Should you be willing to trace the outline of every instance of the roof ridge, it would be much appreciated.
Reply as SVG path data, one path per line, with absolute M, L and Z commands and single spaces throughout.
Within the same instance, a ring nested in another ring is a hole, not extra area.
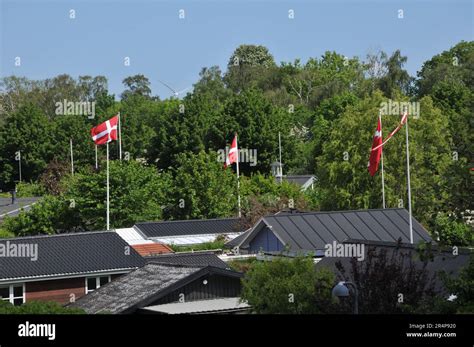
M 135 225 L 148 224 L 156 224 L 163 223 L 161 224 L 170 223 L 176 223 L 195 222 L 199 222 L 218 221 L 222 221 L 233 220 L 237 221 L 240 219 L 237 217 L 231 217 L 227 218 L 219 218 L 203 219 L 199 219 L 179 220 L 167 220 L 157 221 L 139 222 L 135 223 Z
M 157 265 L 171 267 L 181 267 L 192 268 L 201 269 L 207 266 L 194 265 L 192 264 L 177 264 L 162 262 L 151 260 L 150 262 L 149 260 L 145 266 L 150 265 Z
M 89 234 L 95 234 L 106 233 L 115 234 L 118 236 L 113 230 L 103 230 L 101 231 L 90 231 L 74 232 L 70 232 L 54 234 L 29 235 L 27 236 L 18 236 L 10 238 L 0 238 L 0 241 L 23 240 L 28 239 L 47 238 L 51 238 L 65 236 L 75 236 Z
M 301 215 L 320 214 L 327 214 L 342 213 L 365 212 L 376 211 L 397 210 L 407 210 L 404 208 L 380 208 L 378 209 L 348 210 L 344 210 L 322 211 L 312 211 L 293 213 L 279 214 L 275 214 L 267 215 L 261 218 L 276 217 L 280 217 L 297 216 Z

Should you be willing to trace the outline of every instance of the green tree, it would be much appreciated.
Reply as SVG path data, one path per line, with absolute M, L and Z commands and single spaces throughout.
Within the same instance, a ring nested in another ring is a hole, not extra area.
M 258 80 L 261 76 L 265 74 L 266 70 L 275 67 L 275 63 L 272 55 L 271 55 L 266 47 L 259 45 L 240 45 L 233 53 L 230 58 L 227 67 L 227 72 L 224 78 L 225 84 L 231 89 L 237 92 L 241 91 L 252 85 L 252 81 Z
M 375 93 L 372 97 L 364 99 L 353 106 L 349 106 L 335 123 L 329 134 L 329 139 L 323 146 L 321 155 L 316 158 L 316 171 L 322 191 L 322 209 L 356 209 L 379 208 L 381 204 L 381 184 L 379 174 L 371 178 L 367 171 L 367 166 L 373 135 L 377 121 L 379 107 L 385 100 L 380 93 Z M 420 100 L 420 117 L 416 119 L 410 118 L 409 124 L 410 129 L 411 181 L 414 214 L 419 221 L 427 223 L 435 216 L 436 212 L 444 209 L 452 194 L 447 183 L 447 174 L 453 164 L 451 157 L 451 141 L 447 127 L 447 121 L 439 109 L 433 106 L 431 98 L 427 97 Z M 407 207 L 406 184 L 405 139 L 403 129 L 384 146 L 385 182 L 387 206 L 396 208 L 402 202 Z M 400 116 L 384 116 L 384 129 L 394 129 L 400 120 Z
M 474 313 L 474 256 L 472 253 L 470 257 L 469 263 L 466 267 L 462 268 L 457 278 L 450 277 L 445 273 L 440 274 L 445 286 L 450 294 L 456 295 L 456 299 L 454 300 L 454 304 L 458 313 Z
M 110 161 L 110 223 L 112 228 L 129 227 L 140 221 L 158 220 L 162 218 L 162 206 L 167 205 L 170 182 L 169 174 L 163 172 L 159 173 L 155 168 L 132 160 L 130 161 Z M 67 187 L 63 196 L 67 201 L 71 202 L 70 207 L 80 218 L 80 226 L 86 230 L 100 230 L 106 228 L 106 170 L 104 165 L 98 173 L 85 170 L 67 178 L 63 183 Z
M 298 257 L 294 259 L 279 258 L 275 260 L 255 263 L 250 267 L 242 281 L 242 289 L 241 298 L 249 303 L 254 311 L 261 314 L 305 314 L 328 313 L 333 309 L 331 290 L 334 284 L 334 276 L 328 269 L 316 270 L 312 258 Z
M 237 214 L 237 206 L 236 176 L 229 170 L 223 170 L 223 163 L 218 161 L 217 153 L 213 152 L 206 153 L 202 151 L 196 154 L 185 152 L 177 155 L 176 161 L 177 167 L 171 170 L 173 177 L 173 187 L 170 194 L 170 204 L 165 211 L 166 218 L 177 219 L 197 219 L 227 217 Z
M 0 127 L 0 189 L 6 190 L 12 188 L 15 180 L 19 180 L 18 163 L 15 159 L 15 153 L 21 150 L 22 179 L 26 181 L 36 180 L 45 168 L 48 162 L 52 159 L 54 147 L 52 141 L 53 128 L 45 115 L 36 107 L 36 106 L 30 105 L 22 106 L 17 111 L 6 118 L 6 122 Z
M 122 101 L 132 95 L 138 95 L 147 98 L 151 97 L 151 91 L 149 79 L 145 76 L 141 74 L 130 76 L 126 78 L 122 82 L 126 89 L 121 95 Z

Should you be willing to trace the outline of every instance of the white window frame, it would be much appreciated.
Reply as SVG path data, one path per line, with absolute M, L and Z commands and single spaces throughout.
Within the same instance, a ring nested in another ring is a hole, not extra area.
M 2 288 L 8 288 L 9 290 L 9 297 L 0 299 L 1 300 L 11 302 L 9 303 L 14 304 L 14 301 L 17 299 L 22 299 L 22 303 L 23 305 L 26 301 L 26 296 L 25 283 L 20 283 L 22 284 L 13 284 L 1 286 L 0 284 L 1 289 Z M 22 288 L 22 296 L 14 296 L 14 289 L 15 287 L 19 287 L 21 286 Z
M 96 276 L 86 277 L 85 280 L 85 294 L 87 294 L 91 293 L 97 289 L 98 289 L 101 287 L 100 282 L 100 278 L 102 277 L 106 277 L 108 278 L 108 282 L 107 283 L 111 282 L 111 275 L 105 275 L 103 276 Z M 89 290 L 88 285 L 88 280 L 90 279 L 95 279 L 96 281 L 96 288 L 94 289 Z

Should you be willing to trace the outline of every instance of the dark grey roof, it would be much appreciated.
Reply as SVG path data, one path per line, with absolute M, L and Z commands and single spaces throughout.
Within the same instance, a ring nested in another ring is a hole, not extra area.
M 116 233 L 109 231 L 101 232 L 88 232 L 14 238 L 0 240 L 1 247 L 18 247 L 18 245 L 29 245 L 37 248 L 37 260 L 32 262 L 31 257 L 8 257 L 0 256 L 0 281 L 6 281 L 14 279 L 44 278 L 45 277 L 66 276 L 116 270 L 123 270 L 127 271 L 145 265 L 145 260 Z
M 151 238 L 173 236 L 198 235 L 211 234 L 224 234 L 240 232 L 241 230 L 240 220 L 237 218 L 227 218 L 225 219 L 190 220 L 165 221 L 136 223 L 135 227 L 147 237 Z
M 103 313 L 130 313 L 138 309 L 149 305 L 160 298 L 206 274 L 213 273 L 221 274 L 234 277 L 242 277 L 242 274 L 237 272 L 213 267 L 201 267 L 178 265 L 150 263 L 145 266 L 125 275 L 89 294 L 82 297 L 69 306 L 83 308 L 88 314 Z
M 283 244 L 289 246 L 291 250 L 319 250 L 324 249 L 325 245 L 335 241 L 342 242 L 349 239 L 396 242 L 401 238 L 401 242 L 410 242 L 408 212 L 404 209 L 376 209 L 372 210 L 339 211 L 329 212 L 315 212 L 292 214 L 283 214 L 268 216 L 261 219 L 239 245 L 242 249 L 248 246 L 250 240 L 264 227 L 270 227 L 272 231 Z M 420 240 L 433 241 L 426 230 L 413 217 L 413 225 L 414 243 L 418 243 Z
M 18 215 L 22 209 L 26 211 L 30 209 L 33 204 L 37 202 L 41 198 L 35 197 L 29 198 L 17 198 L 15 204 L 11 204 L 11 198 L 0 198 L 0 221 L 7 216 L 13 217 Z
M 459 272 L 463 267 L 467 266 L 469 262 L 470 252 L 466 250 L 459 250 L 459 255 L 453 255 L 452 253 L 437 249 L 434 245 L 432 249 L 433 259 L 427 262 L 426 269 L 431 276 L 441 271 L 445 272 L 450 276 L 457 276 Z M 345 243 L 363 243 L 365 246 L 365 258 L 369 250 L 374 250 L 378 255 L 381 251 L 386 252 L 388 260 L 397 253 L 398 251 L 400 255 L 404 255 L 405 264 L 409 265 L 410 258 L 418 268 L 422 267 L 423 263 L 420 259 L 416 245 L 395 243 L 396 242 L 380 242 L 349 240 Z M 335 273 L 338 281 L 344 281 L 355 280 L 351 278 L 352 258 L 342 257 L 323 257 L 316 265 L 317 268 L 324 267 L 328 268 Z M 442 282 L 438 276 L 435 280 L 435 288 L 439 291 L 443 290 Z M 344 270 L 343 274 L 336 265 L 339 261 Z
M 220 259 L 215 253 L 211 252 L 183 252 L 181 253 L 173 253 L 154 256 L 146 258 L 147 262 L 162 263 L 181 265 L 188 265 L 192 266 L 201 267 L 212 266 L 225 269 L 230 269 L 227 263 Z
M 233 248 L 240 245 L 241 243 L 250 232 L 253 229 L 250 229 L 246 231 L 241 233 L 241 234 L 229 241 L 225 243 L 225 247 L 229 248 Z

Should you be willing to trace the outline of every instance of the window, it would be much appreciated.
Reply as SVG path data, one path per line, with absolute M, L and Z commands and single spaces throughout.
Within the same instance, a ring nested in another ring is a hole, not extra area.
M 13 304 L 17 306 L 22 304 L 25 302 L 24 293 L 24 285 L 22 284 L 16 284 L 12 285 L 4 286 L 0 287 L 0 300 L 8 301 Z
M 111 281 L 111 276 L 100 276 L 98 277 L 90 277 L 86 278 L 86 294 L 90 293 Z

